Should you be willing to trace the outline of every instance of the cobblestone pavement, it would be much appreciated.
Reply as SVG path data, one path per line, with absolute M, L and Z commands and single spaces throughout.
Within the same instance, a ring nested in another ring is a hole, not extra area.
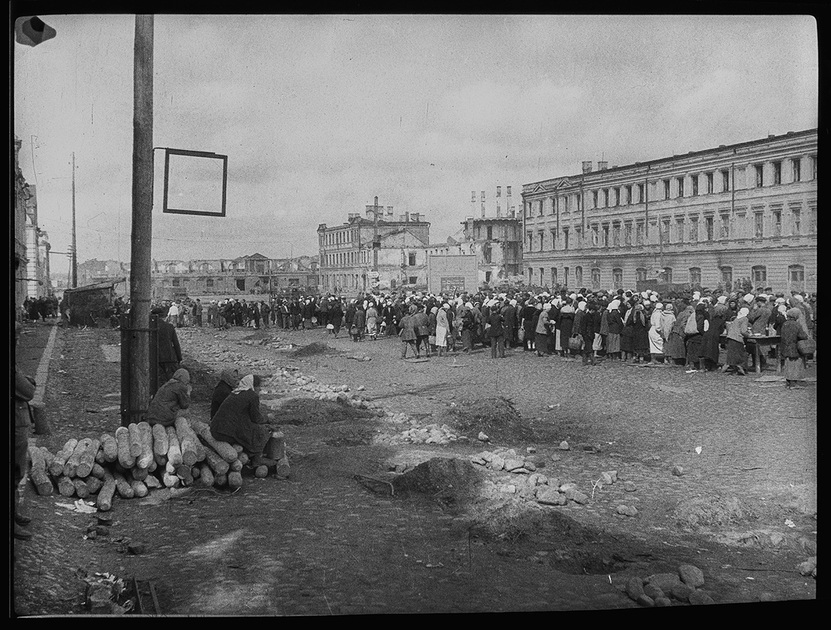
M 575 362 L 513 350 L 505 360 L 491 360 L 485 351 L 420 362 L 401 361 L 397 339 L 360 342 L 328 336 L 325 331 L 271 332 L 298 345 L 325 341 L 333 352 L 300 358 L 272 347 L 244 344 L 252 330 L 179 329 L 186 360 L 217 366 L 229 357 L 249 363 L 257 373 L 270 373 L 275 366 L 292 366 L 326 384 L 362 387 L 375 405 L 439 423 L 449 410 L 477 397 L 507 396 L 536 433 L 535 444 L 505 444 L 520 449 L 533 445 L 548 463 L 543 472 L 572 482 L 592 497 L 588 504 L 547 508 L 605 540 L 620 540 L 619 551 L 631 564 L 580 572 L 554 558 L 591 558 L 592 539 L 570 543 L 568 535 L 513 546 L 470 536 L 472 512 L 448 511 L 429 499 L 414 501 L 371 492 L 355 481 L 354 474 L 380 475 L 392 460 L 416 463 L 432 456 L 467 456 L 490 447 L 475 441 L 448 446 L 398 443 L 377 439 L 397 431 L 382 419 L 324 426 L 285 426 L 287 441 L 293 453 L 291 480 L 249 479 L 235 495 L 199 489 L 182 498 L 149 505 L 141 500 L 115 501 L 111 536 L 84 540 L 89 517 L 59 506 L 64 497 L 39 497 L 27 486 L 24 507 L 33 517 L 31 542 L 15 541 L 14 600 L 17 613 L 66 615 L 82 613 L 83 586 L 76 571 L 101 572 L 154 580 L 164 613 L 187 615 L 302 615 L 605 609 L 636 606 L 621 591 L 627 577 L 669 570 L 686 561 L 705 569 L 708 591 L 717 603 L 756 601 L 766 592 L 781 600 L 814 600 L 815 582 L 796 573 L 795 564 L 816 553 L 816 385 L 788 392 L 782 383 L 756 382 L 757 375 L 687 374 L 681 369 L 609 365 L 585 367 Z M 119 363 L 106 360 L 119 337 L 118 330 L 57 330 L 44 397 L 53 434 L 31 438 L 55 453 L 69 437 L 95 436 L 118 427 Z M 693 531 L 680 530 L 674 511 L 682 500 L 713 501 L 736 497 L 753 517 Z M 28 373 L 34 374 L 53 327 L 28 325 L 16 359 Z M 635 482 L 637 493 L 625 493 L 620 482 L 592 493 L 593 484 L 604 470 L 617 470 L 620 479 Z M 118 542 L 141 539 L 149 549 L 142 555 L 123 554 Z M 616 516 L 615 507 L 624 502 L 639 509 L 636 518 Z M 207 415 L 208 401 L 196 401 L 193 415 Z M 600 446 L 599 453 L 576 448 L 584 442 Z M 559 451 L 560 440 L 569 440 L 573 450 Z M 683 477 L 671 474 L 674 465 L 683 466 Z M 371 361 L 352 361 L 354 355 L 369 356 Z M 356 440 L 331 440 L 348 434 Z

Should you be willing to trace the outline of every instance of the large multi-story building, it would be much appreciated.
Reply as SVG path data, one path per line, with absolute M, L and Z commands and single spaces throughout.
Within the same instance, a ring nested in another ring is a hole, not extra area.
M 361 217 L 360 213 L 350 213 L 345 224 L 330 227 L 321 223 L 317 229 L 319 240 L 320 281 L 323 291 L 337 293 L 356 293 L 374 289 L 427 288 L 427 252 L 430 223 L 422 219 L 420 213 L 404 213 L 395 220 L 392 206 L 380 207 L 376 196 L 374 205 L 366 205 L 366 217 Z
M 770 288 L 776 292 L 794 290 L 816 291 L 817 281 L 817 129 L 811 129 L 633 164 L 609 167 L 600 161 L 596 170 L 586 161 L 580 174 L 544 180 L 522 186 L 525 278 L 530 285 L 600 289 L 635 288 L 638 281 L 655 280 L 715 289 L 720 286 L 728 289 L 747 278 L 754 288 Z

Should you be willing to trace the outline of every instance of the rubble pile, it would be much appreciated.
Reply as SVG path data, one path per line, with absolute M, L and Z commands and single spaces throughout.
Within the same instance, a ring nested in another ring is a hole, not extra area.
M 181 417 L 176 419 L 174 426 L 151 425 L 146 422 L 132 423 L 126 427 L 118 427 L 113 435 L 105 433 L 97 438 L 70 438 L 55 455 L 44 447 L 30 446 L 29 451 L 32 463 L 29 477 L 39 495 L 51 495 L 56 491 L 63 496 L 84 499 L 95 495 L 98 510 L 110 511 L 114 495 L 126 499 L 146 497 L 155 489 L 174 488 L 191 485 L 234 489 L 242 487 L 242 469 L 251 469 L 256 477 L 266 477 L 270 470 L 265 466 L 253 467 L 242 447 L 216 440 L 211 436 L 208 424 Z M 286 478 L 290 471 L 283 440 L 278 440 L 280 448 L 275 473 L 279 477 Z
M 675 573 L 660 573 L 648 576 L 644 579 L 634 575 L 627 581 L 625 587 L 625 592 L 632 600 L 645 607 L 665 607 L 672 606 L 673 602 L 686 604 L 703 605 L 715 603 L 712 597 L 702 588 L 705 583 L 704 575 L 700 568 L 689 564 L 681 564 Z

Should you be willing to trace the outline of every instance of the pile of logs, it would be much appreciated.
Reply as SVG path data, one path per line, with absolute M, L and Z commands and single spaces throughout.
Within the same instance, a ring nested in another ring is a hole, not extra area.
M 51 495 L 55 489 L 63 496 L 85 499 L 95 494 L 98 510 L 110 511 L 114 495 L 127 499 L 146 496 L 155 488 L 175 488 L 180 486 L 225 487 L 232 489 L 242 487 L 242 468 L 250 465 L 248 456 L 241 446 L 215 440 L 210 433 L 209 426 L 201 421 L 178 417 L 174 426 L 151 425 L 146 422 L 132 423 L 126 427 L 119 427 L 113 435 L 105 433 L 97 438 L 69 439 L 54 456 L 44 447 L 30 446 L 31 467 L 29 477 L 39 495 Z M 283 456 L 277 466 L 276 476 L 287 477 L 289 469 L 283 439 L 279 438 Z M 254 468 L 255 477 L 266 477 L 269 471 L 265 465 Z

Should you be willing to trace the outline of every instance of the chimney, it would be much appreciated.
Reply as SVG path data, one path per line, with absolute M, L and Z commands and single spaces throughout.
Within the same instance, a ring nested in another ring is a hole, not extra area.
M 598 169 L 599 171 L 604 170 L 608 167 L 608 161 L 598 161 Z
M 391 220 L 392 220 L 393 214 L 393 206 L 387 206 L 386 209 L 386 216 Z
M 582 161 L 582 170 L 583 174 L 587 174 L 591 172 L 592 172 L 592 161 Z

